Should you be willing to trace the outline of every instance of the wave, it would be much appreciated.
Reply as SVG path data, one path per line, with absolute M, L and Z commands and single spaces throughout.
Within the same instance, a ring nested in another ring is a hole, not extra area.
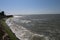
M 21 40 L 48 40 L 50 39 L 46 36 L 38 34 L 33 33 L 28 30 L 22 26 L 17 24 L 14 24 L 16 23 L 12 20 L 15 18 L 10 18 L 6 20 L 6 24 L 9 26 L 12 31 L 16 36 L 18 38 Z M 26 20 L 22 20 L 27 23 L 29 22 L 32 22 L 30 21 L 27 22 Z

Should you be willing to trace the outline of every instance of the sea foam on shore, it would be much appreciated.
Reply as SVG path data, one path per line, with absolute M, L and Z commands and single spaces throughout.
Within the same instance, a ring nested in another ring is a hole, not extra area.
M 6 20 L 7 25 L 9 26 L 12 31 L 16 36 L 18 38 L 21 40 L 36 40 L 37 38 L 37 40 L 42 38 L 42 40 L 49 40 L 48 37 L 47 37 L 43 35 L 33 33 L 28 30 L 22 26 L 15 24 L 13 20 L 15 17 L 11 18 L 10 18 Z M 18 17 L 17 15 L 16 17 Z

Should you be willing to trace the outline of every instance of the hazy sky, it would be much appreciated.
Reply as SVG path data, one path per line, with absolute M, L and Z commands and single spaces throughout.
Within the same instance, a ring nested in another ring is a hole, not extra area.
M 52 13 L 50 14 L 56 13 L 54 14 L 59 13 L 60 13 L 60 0 L 0 0 L 0 11 L 3 11 L 1 10 L 5 11 L 6 14 L 13 14 L 13 15 L 17 14 L 21 15 L 22 13 L 22 15 L 29 14 L 49 14 Z

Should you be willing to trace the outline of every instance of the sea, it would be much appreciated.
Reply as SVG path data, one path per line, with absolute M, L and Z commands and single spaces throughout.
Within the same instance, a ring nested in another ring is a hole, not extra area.
M 16 15 L 12 18 L 8 18 L 6 21 L 6 23 L 14 34 L 15 34 L 18 39 L 23 40 L 60 40 L 60 14 L 37 14 L 33 15 Z

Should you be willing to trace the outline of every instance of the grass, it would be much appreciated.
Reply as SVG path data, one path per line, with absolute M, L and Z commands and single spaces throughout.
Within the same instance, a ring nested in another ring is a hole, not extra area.
M 5 19 L 1 19 L 0 22 L 2 26 L 9 36 L 10 38 L 10 40 L 19 40 L 11 30 L 8 26 L 9 25 L 6 25 L 5 21 L 7 20 Z

